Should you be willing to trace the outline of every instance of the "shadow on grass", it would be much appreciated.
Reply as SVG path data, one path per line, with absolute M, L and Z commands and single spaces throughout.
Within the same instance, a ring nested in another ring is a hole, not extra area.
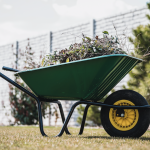
M 116 137 L 102 136 L 88 136 L 84 137 L 79 137 L 81 138 L 94 139 L 98 138 L 105 139 L 130 139 L 141 140 L 144 141 L 142 140 L 149 141 L 150 141 L 150 137 L 142 137 L 138 138 L 124 137 Z

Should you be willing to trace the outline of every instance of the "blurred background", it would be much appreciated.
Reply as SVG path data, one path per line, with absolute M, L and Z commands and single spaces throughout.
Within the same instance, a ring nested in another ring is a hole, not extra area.
M 52 53 L 68 47 L 73 43 L 81 41 L 82 33 L 89 37 L 102 36 L 102 31 L 108 31 L 111 35 L 116 35 L 116 30 L 118 35 L 125 33 L 129 37 L 133 37 L 132 30 L 137 28 L 140 25 L 147 25 L 149 22 L 145 15 L 150 13 L 146 3 L 150 1 L 144 0 L 96 0 L 33 0 L 21 0 L 23 1 L 15 0 L 0 0 L 0 71 L 15 80 L 13 73 L 8 72 L 1 70 L 2 66 L 12 67 L 20 70 L 24 68 L 25 55 L 24 57 L 23 53 L 28 53 L 28 51 L 32 49 L 34 57 L 33 58 L 36 63 L 40 63 L 42 57 L 47 53 Z M 24 124 L 31 125 L 27 123 L 27 119 L 31 115 L 27 113 L 19 117 L 24 117 L 23 123 L 17 120 L 12 110 L 11 96 L 10 87 L 6 81 L 0 78 L 0 125 L 11 125 Z M 44 110 L 44 125 L 49 126 L 62 125 L 57 106 L 48 104 Z M 78 126 L 77 119 L 80 115 L 77 109 L 69 123 L 70 126 Z M 73 102 L 69 101 L 62 101 L 64 111 L 66 116 Z M 121 89 L 124 84 L 125 86 L 129 78 L 127 75 L 115 88 L 116 90 Z M 127 45 L 132 49 L 133 45 L 127 41 Z M 93 125 L 101 125 L 98 123 L 89 123 Z M 15 96 L 15 89 L 13 89 L 13 93 Z M 28 100 L 26 96 L 24 100 Z

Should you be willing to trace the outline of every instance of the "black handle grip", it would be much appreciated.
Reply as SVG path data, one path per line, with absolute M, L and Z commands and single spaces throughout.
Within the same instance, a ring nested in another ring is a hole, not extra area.
M 18 72 L 19 72 L 19 70 L 7 67 L 3 66 L 3 68 L 2 69 L 7 71 Z

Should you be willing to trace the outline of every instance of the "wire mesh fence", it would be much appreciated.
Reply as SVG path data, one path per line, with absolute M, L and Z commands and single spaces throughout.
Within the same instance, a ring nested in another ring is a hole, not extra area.
M 82 24 L 78 26 L 73 27 L 63 30 L 62 30 L 55 32 L 52 33 L 52 47 L 53 51 L 59 51 L 66 48 L 69 48 L 70 45 L 74 43 L 81 42 L 82 38 L 82 33 L 88 36 L 89 36 L 90 32 L 90 23 L 84 23 L 86 24 Z
M 0 79 L 0 125 L 6 124 L 7 126 L 11 121 L 12 120 L 13 122 L 10 111 L 11 107 L 10 109 L 9 96 L 9 87 L 8 82 L 7 82 L 1 78 Z M 13 54 L 15 52 L 16 48 L 16 44 L 15 43 L 11 43 L 13 44 L 10 44 L 3 46 L 0 47 L 0 72 L 4 73 L 8 76 L 13 79 L 13 74 L 10 72 L 4 72 L 2 69 L 3 66 L 11 66 L 15 68 L 15 59 L 16 59 Z
M 133 51 L 134 47 L 128 40 L 129 37 L 133 37 L 132 30 L 133 29 L 140 25 L 145 25 L 149 23 L 148 19 L 146 18 L 146 14 L 149 14 L 149 10 L 145 7 L 135 10 L 122 14 L 115 16 L 110 17 L 98 20 L 97 19 L 94 23 L 94 35 L 96 35 L 101 36 L 103 31 L 108 31 L 110 35 L 117 35 L 120 39 L 123 38 L 124 38 L 124 43 L 122 43 L 122 49 L 126 50 L 128 52 L 126 53 L 131 53 Z M 124 84 L 125 86 L 129 78 L 128 74 L 115 88 L 117 90 L 121 89 Z
M 54 32 L 50 32 L 46 34 L 32 38 L 28 38 L 28 39 L 3 46 L 0 46 L 0 71 L 8 76 L 14 80 L 13 73 L 8 72 L 1 70 L 2 66 L 6 66 L 16 68 L 22 71 L 22 67 L 26 58 L 26 51 L 28 47 L 31 47 L 34 52 L 34 60 L 38 63 L 40 62 L 42 57 L 47 53 L 51 53 L 55 51 L 59 51 L 62 49 L 68 48 L 73 43 L 81 42 L 82 38 L 82 34 L 87 35 L 85 36 L 93 37 L 97 35 L 100 37 L 102 36 L 102 31 L 108 31 L 110 35 L 117 35 L 115 34 L 122 35 L 124 31 L 127 37 L 132 36 L 132 29 L 137 27 L 139 25 L 144 25 L 148 23 L 148 19 L 146 18 L 146 14 L 149 14 L 148 8 L 144 7 L 143 8 L 131 11 L 126 13 L 97 20 L 94 20 L 91 22 L 84 23 L 77 26 L 62 30 Z M 9 102 L 9 87 L 7 82 L 0 77 L 0 125 L 7 125 L 11 124 L 14 120 L 11 116 L 11 110 Z M 45 125 L 62 125 L 60 117 L 57 120 L 55 116 L 51 116 L 47 115 L 47 118 L 43 120 Z M 65 117 L 68 113 L 69 109 L 74 102 L 68 101 L 62 101 L 63 106 L 65 114 Z M 76 122 L 78 116 L 77 109 L 72 117 L 69 125 L 71 126 L 78 125 Z M 122 80 L 116 87 L 116 89 L 121 89 L 123 84 L 127 84 L 126 83 L 128 79 L 128 76 Z M 22 51 L 25 55 L 22 59 L 18 59 Z M 128 48 L 133 49 L 133 45 L 132 45 L 127 41 Z M 58 108 L 56 105 L 51 105 L 52 111 L 54 111 L 54 107 Z M 47 113 L 50 111 L 47 109 Z M 59 115 L 59 110 L 58 113 Z
M 19 59 L 18 64 L 18 70 L 19 68 L 22 69 L 23 64 L 27 57 L 26 58 L 28 48 L 30 47 L 34 53 L 34 61 L 36 61 L 36 63 L 40 63 L 41 59 L 45 54 L 49 52 L 49 38 L 48 34 L 44 34 L 46 35 L 42 35 L 37 37 L 31 38 L 26 39 L 28 40 L 19 41 L 18 44 L 18 57 L 22 57 L 22 59 Z M 24 53 L 24 56 L 20 56 L 21 53 Z

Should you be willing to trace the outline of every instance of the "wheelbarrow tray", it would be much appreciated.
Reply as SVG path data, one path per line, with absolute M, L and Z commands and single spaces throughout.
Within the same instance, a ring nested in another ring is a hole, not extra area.
M 120 80 L 138 63 L 143 60 L 123 54 L 115 54 L 113 55 L 107 55 L 96 57 L 80 60 L 45 67 L 17 72 L 16 74 L 20 76 L 23 80 L 30 88 L 34 93 L 37 96 L 43 99 L 56 100 L 54 99 L 65 100 L 92 100 L 96 101 L 102 99 Z

